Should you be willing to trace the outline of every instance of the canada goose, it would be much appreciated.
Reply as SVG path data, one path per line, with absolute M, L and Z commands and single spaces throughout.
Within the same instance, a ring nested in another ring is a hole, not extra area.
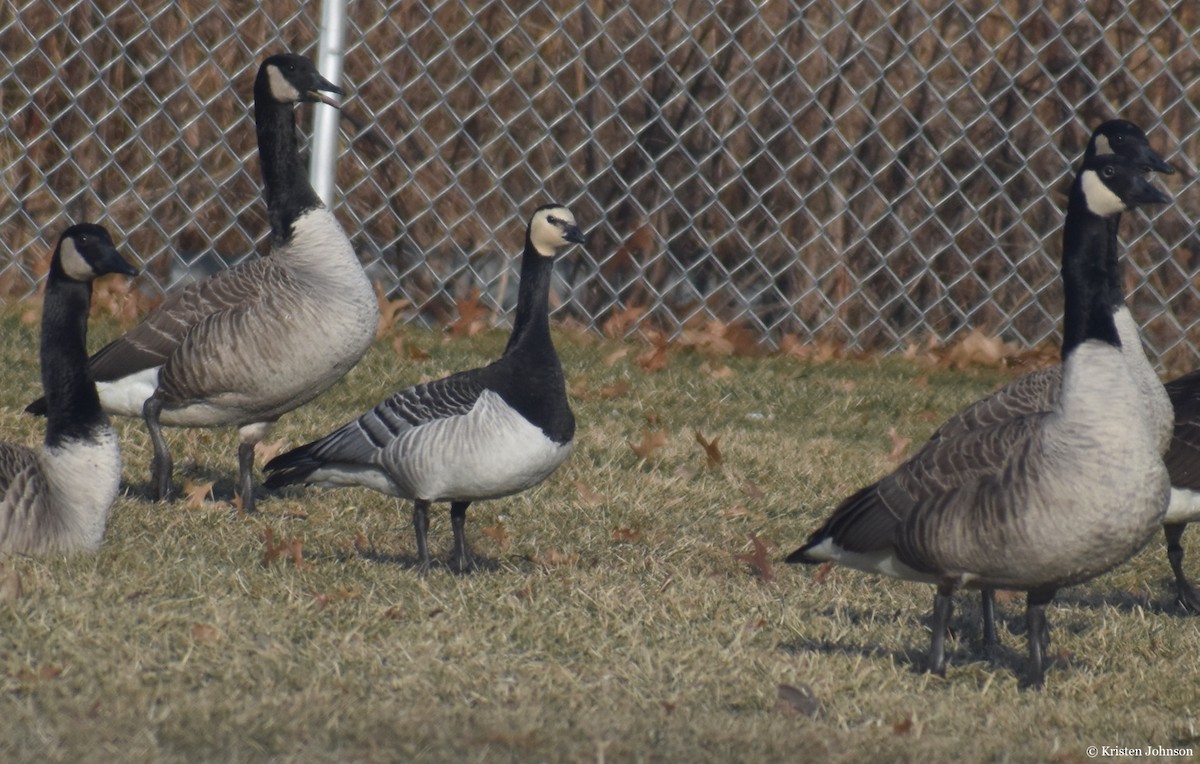
M 46 437 L 40 453 L 11 443 L 0 443 L 0 553 L 35 554 L 93 551 L 99 547 L 121 477 L 121 460 L 117 436 L 101 407 L 87 365 L 86 338 L 92 279 L 111 273 L 137 275 L 137 270 L 120 256 L 105 228 L 87 223 L 70 226 L 61 235 L 52 256 L 45 288 L 40 344 L 41 376 L 47 403 Z
M 1194 371 L 1167 383 L 1165 387 L 1173 408 L 1174 424 L 1171 442 L 1164 459 L 1172 483 L 1171 500 L 1163 525 L 1168 557 L 1176 582 L 1176 601 L 1194 615 L 1200 613 L 1200 595 L 1187 579 L 1182 567 L 1183 558 L 1182 535 L 1188 523 L 1200 520 L 1200 371 Z
M 1124 561 L 1140 549 L 1163 518 L 1170 492 L 1156 427 L 1147 417 L 1148 405 L 1125 356 L 1136 349 L 1122 346 L 1112 299 L 1112 278 L 1106 218 L 1138 204 L 1165 203 L 1170 199 L 1148 184 L 1142 165 L 1117 155 L 1102 155 L 1085 162 L 1072 187 L 1063 247 L 1064 319 L 1061 393 L 1049 409 L 933 440 L 899 470 L 845 500 L 806 544 L 787 558 L 787 562 L 839 561 L 857 568 L 937 585 L 929 670 L 944 673 L 944 638 L 956 591 L 965 588 L 1025 590 L 1032 685 L 1041 686 L 1044 675 L 1043 656 L 1050 640 L 1044 610 L 1059 588 L 1091 579 Z
M 576 425 L 566 396 L 564 376 L 549 334 L 548 296 L 555 254 L 570 243 L 585 242 L 570 210 L 553 203 L 537 209 L 528 223 L 522 260 L 516 316 L 512 332 L 502 356 L 491 364 L 402 390 L 329 435 L 274 458 L 264 466 L 268 489 L 301 482 L 325 486 L 361 486 L 414 502 L 413 520 L 420 570 L 427 570 L 430 560 L 426 539 L 430 503 L 450 501 L 454 543 L 451 562 L 453 569 L 464 572 L 475 566 L 464 533 L 466 510 L 471 502 L 514 494 L 541 483 L 568 457 Z
M 1118 241 L 1120 211 L 1105 218 L 1107 227 L 1106 252 L 1111 303 L 1123 353 L 1130 366 L 1147 407 L 1148 416 L 1160 445 L 1164 450 L 1170 437 L 1172 414 L 1165 392 L 1143 351 L 1138 328 L 1125 304 L 1123 289 L 1124 280 Z M 944 438 L 961 436 L 978 429 L 995 426 L 1011 419 L 1051 410 L 1059 395 L 1062 367 L 1056 365 L 1032 372 L 971 405 L 948 419 L 930 436 L 930 445 Z M 1100 125 L 1089 139 L 1081 166 L 1094 162 L 1097 157 L 1117 155 L 1141 166 L 1143 170 L 1171 174 L 1175 170 L 1150 147 L 1146 135 L 1136 125 L 1124 120 L 1110 120 Z M 997 645 L 994 611 L 994 592 L 985 587 L 981 592 L 984 646 L 990 650 Z M 1063 230 L 1064 248 L 1077 246 L 1071 238 L 1083 232 L 1073 219 L 1073 208 L 1069 208 Z M 905 503 L 895 491 L 908 481 L 894 481 L 888 491 L 888 502 L 893 512 L 902 512 L 901 506 Z M 868 503 L 877 500 L 878 483 L 860 490 L 857 501 Z M 899 475 L 921 463 L 920 452 L 895 472 Z
M 360 360 L 374 339 L 379 317 L 377 298 L 341 226 L 313 191 L 298 153 L 298 140 L 293 111 L 295 103 L 320 101 L 338 106 L 321 90 L 344 95 L 344 91 L 323 78 L 309 60 L 294 54 L 279 54 L 262 61 L 254 86 L 255 123 L 271 233 L 270 255 L 221 271 L 210 278 L 175 290 L 135 328 L 96 353 L 88 362 L 106 412 L 145 418 L 153 446 L 152 491 L 157 500 L 169 497 L 173 464 L 161 427 L 240 427 L 239 487 L 245 512 L 254 512 L 253 450 L 277 418 L 311 400 L 332 385 Z

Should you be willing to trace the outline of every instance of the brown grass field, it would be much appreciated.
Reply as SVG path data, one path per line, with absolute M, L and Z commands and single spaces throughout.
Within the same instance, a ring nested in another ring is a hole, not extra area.
M 471 507 L 468 536 L 498 569 L 463 577 L 438 568 L 422 578 L 413 571 L 409 507 L 364 490 L 293 491 L 260 499 L 260 514 L 240 517 L 231 503 L 235 433 L 197 430 L 168 433 L 188 497 L 168 506 L 145 501 L 149 443 L 139 422 L 121 421 L 127 490 L 114 507 L 106 540 L 98 555 L 0 561 L 0 760 L 7 762 L 373 762 L 1088 761 L 1087 746 L 1198 746 L 1195 688 L 1197 623 L 1173 607 L 1161 541 L 1109 575 L 1063 592 L 1050 611 L 1054 659 L 1041 694 L 1017 689 L 1026 662 L 1022 601 L 1001 598 L 1001 655 L 988 663 L 978 645 L 978 600 L 964 596 L 954 622 L 946 679 L 922 674 L 932 589 L 834 568 L 823 573 L 778 562 L 851 490 L 889 470 L 909 439 L 918 444 L 942 418 L 1015 373 L 995 366 L 948 367 L 955 353 L 880 360 L 839 358 L 830 348 L 792 345 L 790 354 L 740 358 L 718 327 L 693 334 L 693 349 L 604 340 L 573 329 L 556 332 L 580 426 L 573 458 L 545 484 L 525 494 Z M 294 445 L 327 431 L 401 386 L 487 361 L 502 349 L 505 332 L 487 329 L 463 338 L 394 326 L 342 384 L 280 422 L 273 439 Z M 41 440 L 40 424 L 19 411 L 38 388 L 32 308 L 0 316 L 7 361 L 0 375 L 0 435 L 30 445 Z M 436 555 L 449 551 L 448 511 L 433 513 L 431 544 Z M 92 347 L 120 330 L 112 320 L 93 321 Z

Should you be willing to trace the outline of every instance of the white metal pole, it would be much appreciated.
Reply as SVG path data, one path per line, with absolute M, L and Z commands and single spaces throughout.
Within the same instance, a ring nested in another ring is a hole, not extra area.
M 317 103 L 314 107 L 313 143 L 310 161 L 310 182 L 318 195 L 328 207 L 332 207 L 333 201 L 336 158 L 339 134 L 339 110 L 324 104 Z M 343 66 L 347 0 L 322 0 L 322 6 L 318 55 L 318 68 L 322 75 L 336 85 L 341 85 Z

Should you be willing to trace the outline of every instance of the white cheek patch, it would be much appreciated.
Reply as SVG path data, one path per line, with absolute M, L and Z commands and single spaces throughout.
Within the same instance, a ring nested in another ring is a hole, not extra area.
M 95 278 L 95 273 L 79 252 L 72 238 L 65 238 L 62 242 L 60 248 L 60 261 L 66 275 L 77 281 L 84 282 Z
M 1115 154 L 1106 136 L 1102 134 L 1095 136 L 1095 153 L 1099 155 Z
M 290 83 L 277 66 L 271 65 L 267 67 L 268 79 L 272 96 L 279 102 L 295 102 L 301 100 L 301 95 L 295 86 Z
M 541 211 L 535 216 L 531 224 L 530 239 L 536 251 L 541 255 L 552 258 L 556 251 L 567 243 L 561 228 L 548 220 L 551 214 L 564 220 L 567 226 L 574 225 L 575 221 L 568 211 L 562 208 Z
M 1092 212 L 1100 216 L 1106 217 L 1127 210 L 1126 204 L 1114 192 L 1105 185 L 1095 171 L 1087 170 L 1082 175 L 1082 186 L 1088 209 Z

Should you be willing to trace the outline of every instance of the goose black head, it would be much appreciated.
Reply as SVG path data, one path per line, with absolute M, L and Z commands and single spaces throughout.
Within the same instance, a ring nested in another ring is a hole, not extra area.
M 312 62 L 306 58 L 296 54 L 286 53 L 272 56 L 264 60 L 259 70 L 256 92 L 265 84 L 267 93 L 276 101 L 281 103 L 322 102 L 339 109 L 338 102 L 323 93 L 327 92 L 345 96 L 345 91 L 322 76 Z
M 1141 166 L 1144 171 L 1152 171 L 1172 175 L 1176 170 L 1150 147 L 1146 134 L 1134 124 L 1126 120 L 1114 119 L 1103 123 L 1094 131 L 1088 143 L 1084 157 L 1085 163 L 1098 157 L 1116 155 L 1130 160 Z
M 1079 185 L 1083 200 L 1090 212 L 1101 217 L 1108 217 L 1145 204 L 1163 204 L 1171 202 L 1171 197 L 1154 187 L 1147 178 L 1144 165 L 1137 161 L 1125 158 L 1118 154 L 1099 155 L 1084 164 L 1079 175 Z
M 111 273 L 117 273 L 134 276 L 139 272 L 119 254 L 108 232 L 101 226 L 89 223 L 80 223 L 67 228 L 61 235 L 52 259 L 51 268 L 70 279 L 79 282 L 89 282 L 95 278 Z
M 547 257 L 554 257 L 560 249 L 571 243 L 584 244 L 586 239 L 577 225 L 575 217 L 567 207 L 557 204 L 547 204 L 538 208 L 530 219 L 527 232 L 528 240 L 538 254 Z

